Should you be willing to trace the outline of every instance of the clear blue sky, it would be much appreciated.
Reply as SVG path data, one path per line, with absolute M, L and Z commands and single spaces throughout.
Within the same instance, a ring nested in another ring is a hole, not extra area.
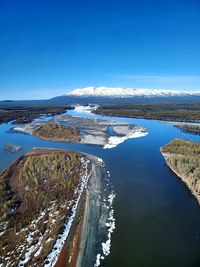
M 157 1 L 151 0 L 101 0 L 83 1 L 69 0 L 0 0 L 0 99 L 31 99 L 48 98 L 62 94 L 72 89 L 87 86 L 107 86 L 186 89 L 200 89 L 200 0 L 161 0 Z

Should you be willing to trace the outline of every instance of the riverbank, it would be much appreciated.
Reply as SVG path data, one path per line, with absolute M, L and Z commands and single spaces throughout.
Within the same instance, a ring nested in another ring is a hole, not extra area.
M 72 226 L 67 239 L 62 249 L 57 261 L 55 265 L 55 267 L 76 267 L 77 265 L 77 261 L 79 253 L 80 246 L 81 240 L 81 235 L 83 230 L 83 224 L 85 211 L 86 201 L 86 190 L 84 190 L 81 197 L 80 202 L 77 209 L 75 218 L 74 219 Z
M 196 190 L 192 182 L 192 181 L 189 180 L 188 176 L 187 176 L 182 173 L 182 175 L 169 161 L 170 156 L 173 156 L 169 153 L 163 153 L 161 150 L 161 153 L 165 160 L 167 165 L 185 184 L 197 200 L 200 205 L 200 196 L 199 192 L 196 192 Z
M 178 138 L 173 140 L 169 143 L 163 146 L 160 150 L 165 159 L 167 164 L 182 180 L 188 187 L 192 193 L 197 199 L 200 204 L 200 147 L 200 143 L 198 142 L 193 142 L 188 140 L 180 139 L 179 140 Z
M 82 229 L 80 237 L 80 244 L 76 267 L 99 266 L 101 261 L 105 259 L 110 253 L 111 245 L 111 236 L 115 228 L 115 222 L 113 205 L 113 201 L 115 197 L 115 194 L 110 183 L 110 175 L 109 171 L 106 171 L 104 163 L 101 159 L 95 156 L 86 154 L 91 163 L 90 175 L 88 180 L 88 184 L 86 190 L 86 198 Z
M 177 124 L 173 125 L 177 128 L 178 128 L 184 133 L 188 133 L 193 134 L 200 135 L 200 124 Z
M 95 263 L 95 257 L 98 251 L 95 251 L 96 244 L 96 238 L 98 238 L 98 233 L 97 229 L 99 228 L 99 221 L 101 209 L 100 194 L 102 188 L 103 164 L 102 166 L 103 161 L 97 157 L 86 154 L 91 163 L 90 174 L 88 181 L 88 185 L 86 189 L 86 198 L 84 214 L 81 234 L 80 237 L 80 246 L 77 259 L 77 263 L 76 267 L 81 267 L 88 266 L 89 263 L 93 262 L 93 267 Z M 89 255 L 93 256 L 93 260 L 90 259 Z
M 106 180 L 106 175 L 110 176 L 109 172 L 105 172 L 105 167 L 102 160 L 92 155 L 86 154 L 88 160 L 88 180 L 87 185 L 81 197 L 71 229 L 57 261 L 55 267 L 78 267 L 99 266 L 101 261 L 110 253 L 111 241 L 111 235 L 115 227 L 112 204 L 114 197 L 114 193 L 108 195 L 107 201 L 108 201 L 110 205 L 105 206 L 105 195 L 101 197 L 102 192 L 106 190 L 103 185 L 103 179 Z M 108 237 L 102 244 L 98 244 L 96 240 L 101 240 L 100 233 L 101 235 L 103 230 L 103 235 Z M 109 213 L 103 211 L 108 209 Z M 101 223 L 103 223 L 103 229 L 102 227 Z

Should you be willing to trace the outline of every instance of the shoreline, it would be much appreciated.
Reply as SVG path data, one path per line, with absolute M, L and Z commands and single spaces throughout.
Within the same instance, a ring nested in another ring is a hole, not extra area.
M 89 200 L 87 190 L 87 186 L 89 185 L 86 185 L 86 187 L 83 192 L 80 198 L 75 217 L 72 224 L 69 234 L 62 248 L 59 256 L 57 261 L 54 266 L 55 267 L 75 267 L 79 266 L 79 265 L 82 260 L 82 254 L 80 254 L 80 248 L 84 249 L 83 244 L 85 241 L 84 230 L 86 227 L 87 220 L 89 212 L 88 210 Z M 92 173 L 89 173 L 88 178 L 87 184 L 88 184 L 91 174 Z M 88 156 L 83 153 L 86 157 L 88 161 Z
M 78 143 L 79 145 L 80 141 L 75 140 L 71 140 L 62 138 L 53 138 L 41 136 L 40 134 L 30 134 L 33 136 L 39 139 L 52 142 L 65 143 Z
M 190 182 L 188 182 L 188 178 L 181 174 L 173 168 L 174 167 L 170 165 L 168 161 L 168 157 L 170 157 L 170 153 L 164 153 L 161 151 L 160 151 L 165 160 L 165 161 L 167 165 L 181 180 L 187 187 L 195 198 L 196 198 L 200 206 L 200 195 L 196 192 L 194 188 Z
M 108 256 L 110 252 L 111 242 L 111 235 L 115 228 L 115 223 L 113 206 L 112 206 L 115 195 L 114 192 L 107 187 L 110 174 L 105 168 L 103 160 L 95 156 L 90 154 L 86 154 L 90 161 L 91 165 L 90 176 L 88 180 L 88 185 L 86 189 L 86 200 L 85 205 L 84 216 L 81 233 L 80 244 L 76 267 L 83 267 L 94 266 L 96 267 L 100 265 L 100 261 L 104 260 L 106 256 Z
M 91 202 L 95 201 L 95 209 L 98 211 L 96 204 L 97 199 L 93 198 L 93 194 L 94 192 L 98 192 L 99 193 L 102 186 L 101 184 L 102 182 L 102 178 L 101 173 L 98 173 L 97 170 L 102 168 L 98 163 L 99 159 L 95 156 L 86 153 L 86 157 L 90 160 L 91 165 L 90 174 L 88 180 L 87 186 L 85 192 L 85 207 L 83 215 L 83 220 L 80 235 L 80 239 L 79 250 L 77 256 L 76 267 L 80 267 L 87 266 L 87 255 L 86 257 L 88 250 L 91 254 L 91 248 L 93 248 L 94 243 L 92 239 L 90 238 L 97 233 L 93 230 L 97 228 L 96 222 L 97 224 L 98 222 L 99 216 L 98 212 L 94 214 L 91 207 Z M 97 221 L 93 220 L 92 221 L 94 215 L 97 220 Z
M 82 213 L 82 218 L 81 227 L 80 225 L 81 230 L 79 234 L 79 248 L 76 259 L 76 265 L 73 267 L 79 267 L 82 260 L 84 248 L 85 237 L 84 234 L 86 227 L 88 219 L 89 213 L 89 206 L 88 208 L 89 202 L 88 193 L 86 189 L 85 191 L 85 202 L 84 209 Z

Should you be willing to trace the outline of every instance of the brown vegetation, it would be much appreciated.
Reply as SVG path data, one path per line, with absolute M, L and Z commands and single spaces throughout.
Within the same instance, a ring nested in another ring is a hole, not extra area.
M 80 158 L 80 154 L 71 151 L 43 149 L 44 150 L 35 150 L 27 155 L 18 159 L 0 175 L 0 232 L 1 236 L 0 243 L 0 265 L 6 263 L 10 266 L 18 266 L 19 262 L 24 258 L 26 252 L 31 246 L 35 246 L 36 248 L 28 264 L 31 266 L 35 264 L 38 266 L 44 266 L 45 259 L 51 250 L 56 240 L 62 232 L 71 212 L 71 207 L 75 196 L 75 190 L 80 183 L 80 174 L 82 170 L 82 166 Z M 39 254 L 36 253 L 42 245 L 42 248 Z
M 55 141 L 68 142 L 79 142 L 81 138 L 80 137 L 80 132 L 78 129 L 67 126 L 54 122 L 47 122 L 40 127 L 36 129 L 33 131 L 33 135 L 34 135 L 42 139 Z

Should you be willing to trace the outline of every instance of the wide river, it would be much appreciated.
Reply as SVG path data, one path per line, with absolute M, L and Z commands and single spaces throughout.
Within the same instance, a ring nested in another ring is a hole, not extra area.
M 200 136 L 188 134 L 184 134 L 178 129 L 167 123 L 150 120 L 104 117 L 102 118 L 107 119 L 119 120 L 134 123 L 146 127 L 149 133 L 147 136 L 128 140 L 113 149 L 102 149 L 101 147 L 95 146 L 61 143 L 43 141 L 29 135 L 25 135 L 20 133 L 7 133 L 13 127 L 10 123 L 0 125 L 0 168 L 1 170 L 11 164 L 14 159 L 28 151 L 33 147 L 50 147 L 72 149 L 85 152 L 96 155 L 104 160 L 107 168 L 111 174 L 111 179 L 116 195 L 114 203 L 114 215 L 116 219 L 116 228 L 112 236 L 111 254 L 102 262 L 101 266 L 108 267 L 200 267 L 200 206 L 188 189 L 181 181 L 168 167 L 159 151 L 160 147 L 176 137 L 197 141 L 200 141 Z M 4 143 L 11 143 L 22 145 L 24 149 L 18 153 L 12 154 L 3 151 Z M 89 117 L 103 117 L 93 114 L 74 110 L 67 112 L 71 115 Z

